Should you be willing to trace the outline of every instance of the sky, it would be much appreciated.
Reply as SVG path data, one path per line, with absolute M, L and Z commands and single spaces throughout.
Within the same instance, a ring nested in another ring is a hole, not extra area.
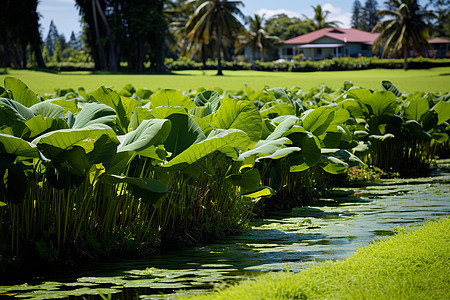
M 323 9 L 330 11 L 328 21 L 339 21 L 343 24 L 339 27 L 350 28 L 351 11 L 354 0 L 314 0 L 243 0 L 244 6 L 240 8 L 244 15 L 264 14 L 266 19 L 276 14 L 284 13 L 291 17 L 298 17 L 303 19 L 304 16 L 313 17 L 313 10 L 311 6 L 321 5 Z M 38 7 L 38 12 L 42 15 L 40 20 L 42 36 L 46 38 L 51 20 L 53 20 L 60 34 L 63 33 L 68 40 L 72 31 L 78 33 L 81 29 L 79 21 L 80 19 L 77 8 L 75 6 L 75 0 L 40 0 Z M 380 9 L 384 0 L 378 0 Z M 363 5 L 365 0 L 359 0 Z

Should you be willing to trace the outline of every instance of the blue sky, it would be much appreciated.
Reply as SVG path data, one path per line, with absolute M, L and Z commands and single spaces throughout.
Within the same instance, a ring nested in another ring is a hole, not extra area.
M 246 15 L 252 15 L 256 13 L 261 15 L 264 14 L 266 18 L 279 13 L 285 13 L 291 17 L 295 16 L 301 18 L 305 15 L 309 17 L 313 17 L 313 10 L 311 6 L 320 4 L 325 9 L 331 12 L 328 20 L 335 20 L 340 21 L 344 24 L 340 27 L 349 27 L 350 23 L 352 5 L 354 0 L 319 0 L 315 1 L 293 0 L 243 0 L 245 6 L 241 8 L 242 12 Z M 81 29 L 79 22 L 80 18 L 74 4 L 75 0 L 40 0 L 38 10 L 41 15 L 41 30 L 45 39 L 48 32 L 50 22 L 53 20 L 57 28 L 59 33 L 63 33 L 66 37 L 66 40 L 70 38 L 71 31 L 79 32 Z M 384 0 L 378 0 L 380 9 Z M 360 0 L 363 5 L 366 0 Z

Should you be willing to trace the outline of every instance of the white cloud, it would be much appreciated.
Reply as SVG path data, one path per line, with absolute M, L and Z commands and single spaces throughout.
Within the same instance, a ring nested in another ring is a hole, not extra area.
M 290 17 L 296 17 L 300 18 L 301 16 L 302 15 L 298 12 L 288 10 L 284 9 L 274 9 L 276 10 L 263 8 L 258 10 L 257 9 L 256 14 L 263 16 L 262 15 L 267 19 L 273 16 L 280 14 L 285 14 Z
M 324 11 L 329 11 L 330 13 L 327 18 L 326 20 L 329 21 L 338 21 L 342 23 L 338 25 L 340 26 L 338 27 L 346 28 L 350 28 L 352 14 L 349 12 L 343 12 L 341 8 L 333 6 L 332 4 L 328 3 L 325 4 L 321 6 Z

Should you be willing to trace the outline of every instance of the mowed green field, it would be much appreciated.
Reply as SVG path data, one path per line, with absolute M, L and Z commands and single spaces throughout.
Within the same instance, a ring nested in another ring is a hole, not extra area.
M 382 79 L 392 81 L 400 90 L 407 92 L 419 91 L 440 92 L 450 92 L 450 66 L 426 70 L 393 70 L 381 69 L 354 71 L 317 72 L 305 72 L 301 73 L 285 72 L 239 71 L 224 71 L 225 76 L 216 76 L 216 71 L 180 71 L 165 75 L 139 74 L 93 74 L 89 72 L 64 72 L 59 74 L 28 70 L 8 70 L 8 74 L 0 74 L 1 86 L 5 76 L 12 76 L 21 79 L 33 90 L 39 94 L 51 93 L 58 89 L 83 87 L 88 90 L 95 89 L 101 86 L 111 86 L 120 90 L 125 84 L 130 83 L 137 88 L 141 87 L 153 90 L 164 88 L 186 90 L 202 87 L 206 88 L 217 87 L 227 90 L 234 90 L 241 89 L 246 85 L 254 89 L 260 89 L 265 86 L 290 88 L 296 86 L 306 90 L 324 84 L 334 89 L 341 87 L 346 80 L 350 80 L 357 86 L 379 90 Z

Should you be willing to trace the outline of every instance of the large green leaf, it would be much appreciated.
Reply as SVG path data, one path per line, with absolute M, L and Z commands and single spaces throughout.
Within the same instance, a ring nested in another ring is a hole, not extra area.
M 121 138 L 122 141 L 117 150 L 117 152 L 135 151 L 138 152 L 143 150 L 151 146 L 158 145 L 162 144 L 167 138 L 169 134 L 171 129 L 171 125 L 170 121 L 163 119 L 152 119 L 150 120 L 145 120 L 139 125 L 137 129 L 128 133 Z
M 335 112 L 334 117 L 332 121 L 326 130 L 326 132 L 319 137 L 323 146 L 326 147 L 339 147 L 341 140 L 350 141 L 352 140 L 352 134 L 347 128 L 344 124 L 350 117 L 348 110 L 342 108 L 338 108 Z
M 257 162 L 267 159 L 277 160 L 285 157 L 291 154 L 296 152 L 300 152 L 302 149 L 298 147 L 287 147 L 285 148 L 281 148 L 277 150 L 271 154 L 267 156 L 262 156 L 257 158 L 256 161 Z
M 428 112 L 429 108 L 428 100 L 420 95 L 416 94 L 410 97 L 409 97 L 404 106 L 404 113 L 406 118 L 410 120 L 414 120 L 419 121 L 423 115 L 427 112 Z
M 112 160 L 103 163 L 104 166 L 107 174 L 121 174 L 127 167 L 131 162 L 133 159 L 137 154 L 135 152 L 129 151 L 131 152 L 120 152 L 115 154 Z
M 245 193 L 250 192 L 255 190 L 259 187 L 261 183 L 260 174 L 258 170 L 256 169 L 250 169 L 241 174 L 235 174 L 231 175 L 226 178 L 228 180 L 234 185 L 239 186 L 241 189 L 241 193 Z
M 414 139 L 419 139 L 427 141 L 431 141 L 432 137 L 429 133 L 423 130 L 423 128 L 420 123 L 414 120 L 409 120 L 402 124 L 403 125 L 402 127 L 407 129 L 409 134 L 408 133 L 409 138 Z
M 288 136 L 292 141 L 293 139 L 294 144 L 300 146 L 301 150 L 300 154 L 295 157 L 290 167 L 290 172 L 299 172 L 307 169 L 315 165 L 320 161 L 321 157 L 321 148 L 319 139 L 311 133 L 308 132 L 307 134 L 296 134 Z
M 94 126 L 88 126 L 82 129 L 69 129 L 53 131 L 40 136 L 32 141 L 32 144 L 37 145 L 42 151 L 46 157 L 52 159 L 52 158 L 61 154 L 65 151 L 78 147 L 83 148 L 86 154 L 87 154 L 93 151 L 96 145 L 95 143 L 104 136 L 109 140 L 109 142 L 117 146 L 119 142 L 113 130 L 105 125 L 96 125 Z M 115 155 L 115 151 L 111 154 Z
M 4 98 L 0 98 L 0 126 L 4 125 L 11 126 L 11 124 L 18 121 L 20 122 L 24 122 L 34 117 L 35 115 L 31 109 L 14 100 Z
M 163 106 L 159 106 L 150 110 L 151 114 L 156 118 L 160 119 L 164 119 L 173 114 L 181 114 L 188 115 L 188 113 L 184 108 L 180 107 Z
M 216 112 L 219 108 L 221 104 L 220 100 L 220 96 L 219 93 L 213 90 L 208 90 L 200 93 L 195 97 L 194 102 L 197 106 L 205 106 L 208 104 L 212 113 Z
M 299 120 L 296 116 L 290 116 L 284 120 L 277 126 L 275 128 L 271 134 L 265 139 L 268 140 L 274 140 L 282 137 L 293 132 L 289 131 L 296 125 Z M 306 129 L 305 131 L 302 127 L 298 127 L 304 130 L 302 131 L 306 134 Z
M 155 108 L 161 106 L 183 107 L 188 112 L 191 108 L 196 107 L 195 103 L 188 98 L 187 96 L 183 95 L 180 91 L 169 89 L 163 89 L 152 95 L 151 100 L 150 108 Z
M 334 174 L 340 174 L 345 172 L 348 168 L 348 164 L 337 158 L 333 156 L 329 155 L 323 155 L 322 154 L 321 159 L 319 164 L 322 169 L 329 173 Z
M 167 117 L 171 122 L 172 126 L 170 132 L 170 133 L 165 142 L 164 145 L 167 150 L 172 153 L 172 158 L 176 156 L 185 150 L 190 146 L 195 143 L 197 143 L 207 138 L 206 137 L 202 130 L 192 117 L 184 114 L 172 114 Z
M 332 131 L 336 131 L 340 130 L 336 127 L 346 123 L 350 117 L 350 114 L 348 110 L 341 108 L 339 108 L 335 110 L 335 112 L 334 117 L 330 125 L 327 130 L 327 131 L 332 130 Z
M 100 103 L 102 103 L 114 109 L 117 117 L 117 124 L 123 133 L 127 131 L 130 121 L 132 115 L 137 105 L 137 101 L 130 98 L 122 97 L 116 92 L 108 88 L 102 86 L 98 89 L 89 93 L 88 96 L 92 96 Z
M 155 117 L 152 113 L 148 108 L 140 107 L 136 107 L 134 112 L 131 118 L 128 130 L 129 131 L 135 130 L 141 123 L 143 120 L 154 119 Z M 166 117 L 163 117 L 159 119 L 162 119 Z
M 156 205 L 159 200 L 168 193 L 170 192 L 170 186 L 167 185 L 159 181 L 154 179 L 144 178 L 137 178 L 129 177 L 114 175 L 108 175 L 103 179 L 107 182 L 113 183 L 126 183 L 128 188 L 134 196 L 141 199 L 144 203 L 148 203 Z
M 38 115 L 33 118 L 29 120 L 25 123 L 30 132 L 27 134 L 26 138 L 29 139 L 37 137 L 37 136 L 51 131 L 65 129 L 69 128 L 67 123 L 62 119 L 57 118 L 45 117 L 41 115 Z
M 372 93 L 368 90 L 364 89 L 350 89 L 347 94 L 365 105 L 369 107 L 370 114 L 380 117 L 386 115 L 391 115 L 395 114 L 398 105 L 397 98 L 392 92 L 386 91 L 381 91 Z
M 4 84 L 6 89 L 11 91 L 13 96 L 14 100 L 27 107 L 31 107 L 31 106 L 40 102 L 36 94 L 25 84 L 20 80 L 16 78 L 10 77 L 5 77 Z
M 345 162 L 351 167 L 359 166 L 360 167 L 364 166 L 364 163 L 356 156 L 350 152 L 346 150 L 342 149 L 322 148 L 321 151 L 322 155 L 333 156 Z
M 256 189 L 257 190 L 252 191 L 242 194 L 242 196 L 250 198 L 255 199 L 263 197 L 269 197 L 276 194 L 276 193 L 277 192 L 270 187 L 265 186 L 261 186 Z
M 39 153 L 38 149 L 35 145 L 28 142 L 18 137 L 13 136 L 0 133 L 0 153 L 4 153 L 13 155 L 34 158 L 39 158 Z
M 64 115 L 64 109 L 60 106 L 56 104 L 54 104 L 48 101 L 43 101 L 45 102 L 40 102 L 30 107 L 31 111 L 36 115 L 41 115 L 44 117 L 58 118 L 62 118 Z
M 136 92 L 134 93 L 133 98 L 144 99 L 149 99 L 153 92 L 151 90 L 144 88 L 138 88 Z
M 307 111 L 303 114 L 301 118 L 302 122 L 302 127 L 306 130 L 311 132 L 316 136 L 320 136 L 325 132 L 332 122 L 334 118 L 335 114 L 335 108 L 326 107 L 321 107 Z
M 287 144 L 291 144 L 292 143 L 288 138 L 284 137 L 273 140 L 262 140 L 257 143 L 253 148 L 240 154 L 239 157 L 240 160 L 244 161 L 249 158 L 252 157 L 256 158 L 271 155 L 282 148 Z
M 382 81 L 382 85 L 381 83 L 382 88 L 386 91 L 390 91 L 391 92 L 397 97 L 403 96 L 402 95 L 402 93 L 392 82 L 388 81 Z
M 213 129 L 211 126 L 205 119 L 193 116 L 191 116 L 199 126 L 202 130 L 206 137 L 207 136 L 208 136 Z
M 46 166 L 47 175 L 52 186 L 58 189 L 80 185 L 90 170 L 93 164 L 101 163 L 108 166 L 115 156 L 118 143 L 119 143 L 113 130 L 105 125 L 97 125 L 95 126 L 89 126 L 83 129 L 69 129 L 50 132 L 35 139 L 32 143 L 38 146 L 38 147 L 45 157 L 51 160 L 51 165 Z
M 280 103 L 276 101 L 272 101 L 272 102 L 267 103 L 261 108 L 260 113 L 262 118 L 268 118 L 272 119 L 283 115 L 296 115 L 296 113 L 293 105 L 289 103 Z
M 88 126 L 100 124 L 109 124 L 113 123 L 116 118 L 115 110 L 105 104 L 95 103 L 86 103 L 83 107 L 81 111 L 75 116 L 75 121 L 71 128 L 76 129 L 82 129 Z
M 184 151 L 162 166 L 162 167 L 169 168 L 183 169 L 189 165 L 194 163 L 204 157 L 216 151 L 225 150 L 231 148 L 246 149 L 251 142 L 248 137 L 243 131 L 235 129 L 224 130 L 220 129 L 217 129 L 212 131 L 206 139 L 198 143 L 193 144 Z
M 355 100 L 351 99 L 347 99 L 339 103 L 338 105 L 343 108 L 350 112 L 351 116 L 355 118 L 356 119 L 361 119 L 365 118 L 365 114 L 368 114 L 368 111 L 366 107 L 361 103 Z
M 371 147 L 371 144 L 367 142 L 364 142 L 360 141 L 358 145 L 352 149 L 353 153 L 358 157 L 364 157 L 369 151 Z
M 5 98 L 10 99 L 12 98 L 9 91 L 4 88 L 5 87 L 0 86 L 0 98 Z
M 214 129 L 237 129 L 241 130 L 247 134 L 252 142 L 256 143 L 260 140 L 262 132 L 262 120 L 259 112 L 252 102 L 246 100 L 240 101 L 226 97 L 222 100 L 222 104 L 216 113 L 209 115 L 204 118 Z
M 64 114 L 65 114 L 69 111 L 73 112 L 71 113 L 75 113 L 78 111 L 78 107 L 77 104 L 78 100 L 76 99 L 71 99 L 55 98 L 57 99 L 52 99 L 46 100 L 61 107 L 64 109 Z
M 434 110 L 438 115 L 438 125 L 442 124 L 450 119 L 450 103 L 448 103 L 444 101 L 441 100 L 434 106 L 432 110 Z

